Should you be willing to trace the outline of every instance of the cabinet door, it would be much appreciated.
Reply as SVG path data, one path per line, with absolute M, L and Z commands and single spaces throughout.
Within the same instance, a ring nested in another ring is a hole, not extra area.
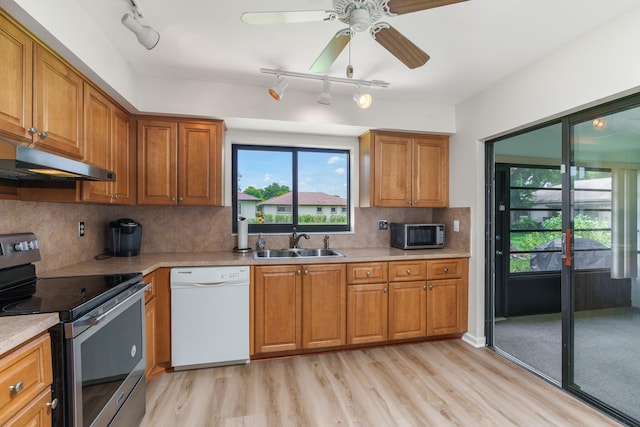
M 0 81 L 2 85 L 0 92 L 0 133 L 4 133 L 23 141 L 28 142 L 32 141 L 32 136 L 27 129 L 31 128 L 33 124 L 32 90 L 33 86 L 33 40 L 5 17 L 0 16 L 0 65 Z
M 325 265 L 312 265 L 304 266 L 302 287 L 303 303 L 302 338 L 303 348 L 315 348 L 339 346 L 346 344 L 346 268 L 344 264 L 329 264 Z
M 426 281 L 413 281 L 409 282 L 398 282 L 389 284 L 389 339 L 394 340 L 426 337 L 427 333 L 427 315 L 426 311 L 427 297 L 427 290 Z
M 134 204 L 135 200 L 135 180 L 134 167 L 135 145 L 131 143 L 131 120 L 129 115 L 121 109 L 114 107 L 111 118 L 112 129 L 111 134 L 111 157 L 110 168 L 116 173 L 116 181 L 112 183 L 112 203 L 122 204 L 123 205 Z
M 20 410 L 17 414 L 6 422 L 2 427 L 22 427 L 26 426 L 33 427 L 50 427 L 52 424 L 52 411 L 49 405 L 52 399 L 52 395 L 51 388 L 49 387 L 39 395 L 26 406 Z
M 413 151 L 413 169 L 412 206 L 417 207 L 447 207 L 449 200 L 449 161 L 448 136 L 434 136 L 414 138 Z
M 427 296 L 427 336 L 433 336 L 462 333 L 467 327 L 466 283 L 461 279 L 451 279 L 449 280 L 436 280 L 427 282 L 428 289 Z
M 373 192 L 373 205 L 380 207 L 410 207 L 412 199 L 412 151 L 411 138 L 385 135 L 375 135 L 374 151 Z
M 38 131 L 36 142 L 39 146 L 47 150 L 56 152 L 72 158 L 84 159 L 83 126 L 83 79 L 74 70 L 44 48 L 36 45 L 35 50 L 34 70 L 35 79 L 34 90 L 35 126 Z
M 295 350 L 301 348 L 302 299 L 301 294 L 301 266 L 277 266 L 271 267 L 261 266 L 255 268 L 255 347 L 256 353 L 263 353 Z
M 179 162 L 178 179 L 178 204 L 183 205 L 222 205 L 221 188 L 221 134 L 219 125 L 206 123 L 179 123 L 179 143 L 178 158 Z
M 347 344 L 360 344 L 382 342 L 388 340 L 388 294 L 387 283 L 377 284 L 349 285 L 347 291 L 347 323 L 348 327 L 347 332 Z
M 148 378 L 152 374 L 156 361 L 156 341 L 155 337 L 156 335 L 155 331 L 156 327 L 156 298 L 151 298 L 145 305 L 146 350 L 146 365 L 145 374 Z
M 177 203 L 177 122 L 168 121 L 138 120 L 137 156 L 138 170 L 138 204 L 145 205 L 171 205 Z
M 112 107 L 111 101 L 86 83 L 84 90 L 84 121 L 85 160 L 90 163 L 103 168 L 110 169 L 111 152 L 110 151 L 111 146 L 110 142 L 111 134 L 111 113 Z M 82 182 L 82 200 L 89 201 L 107 203 L 111 202 L 111 190 L 112 186 L 110 182 Z M 117 174 L 115 178 L 119 178 Z

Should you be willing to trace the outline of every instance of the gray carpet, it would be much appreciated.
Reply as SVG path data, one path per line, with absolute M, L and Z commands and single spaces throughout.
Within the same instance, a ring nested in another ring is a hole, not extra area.
M 635 418 L 640 420 L 640 309 L 636 308 L 597 310 L 577 313 L 574 324 L 575 346 L 575 365 L 574 382 L 585 392 Z M 495 346 L 556 381 L 561 382 L 561 318 L 560 313 L 517 317 L 496 321 L 494 330 Z

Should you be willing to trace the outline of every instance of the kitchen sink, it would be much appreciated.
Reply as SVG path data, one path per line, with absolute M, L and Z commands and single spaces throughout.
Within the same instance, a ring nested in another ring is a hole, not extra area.
M 290 248 L 288 249 L 270 249 L 258 250 L 254 252 L 253 257 L 255 259 L 291 258 L 313 258 L 336 257 L 344 257 L 344 254 L 332 249 L 312 248 Z

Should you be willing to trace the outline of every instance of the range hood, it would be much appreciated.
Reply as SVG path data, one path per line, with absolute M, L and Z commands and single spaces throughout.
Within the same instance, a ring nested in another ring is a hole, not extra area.
M 39 182 L 47 183 L 83 181 L 115 181 L 115 173 L 111 171 L 89 164 L 67 158 L 25 146 L 10 143 L 5 140 L 6 143 L 0 142 L 0 179 L 13 181 L 33 185 Z

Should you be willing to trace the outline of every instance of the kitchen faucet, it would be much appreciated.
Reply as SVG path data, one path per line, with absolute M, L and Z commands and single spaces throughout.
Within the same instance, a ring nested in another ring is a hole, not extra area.
M 298 245 L 299 239 L 303 237 L 308 240 L 310 237 L 309 235 L 305 233 L 297 234 L 296 229 L 296 227 L 293 227 L 293 231 L 292 234 L 289 239 L 289 244 L 290 248 L 298 248 Z

